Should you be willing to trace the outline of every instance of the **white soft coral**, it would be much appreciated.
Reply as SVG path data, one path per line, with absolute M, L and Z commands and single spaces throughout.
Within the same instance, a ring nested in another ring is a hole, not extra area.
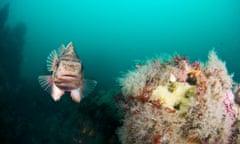
M 229 75 L 227 69 L 226 70 L 226 66 L 225 62 L 221 61 L 216 54 L 217 53 L 213 50 L 211 51 L 210 52 L 208 57 L 208 61 L 205 69 L 206 73 L 210 75 L 211 76 L 215 76 L 216 78 L 217 79 L 222 81 L 220 81 L 221 83 L 223 88 L 226 89 L 230 89 L 232 86 L 233 81 L 232 80 L 233 75 Z
M 137 69 L 130 71 L 129 71 L 122 77 L 118 79 L 119 83 L 122 88 L 122 92 L 125 97 L 130 96 L 134 96 L 132 97 L 138 96 L 142 93 L 144 88 L 146 85 L 148 80 L 153 79 L 156 74 L 159 73 L 160 66 L 160 61 L 158 60 L 154 60 L 154 62 L 152 61 L 146 61 L 148 62 L 144 65 L 138 66 Z

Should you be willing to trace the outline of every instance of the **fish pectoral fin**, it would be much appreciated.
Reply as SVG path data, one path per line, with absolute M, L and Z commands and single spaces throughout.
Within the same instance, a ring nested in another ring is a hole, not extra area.
M 54 100 L 55 101 L 61 100 L 60 99 L 63 95 L 64 94 L 64 90 L 59 89 L 54 83 L 52 86 L 52 91 L 51 95 Z
M 46 91 L 50 92 L 51 91 L 52 81 L 52 76 L 48 75 L 42 75 L 44 76 L 39 76 L 38 79 L 40 86 Z
M 87 96 L 93 91 L 97 84 L 97 81 L 95 80 L 84 79 L 83 82 L 83 96 Z
M 53 50 L 49 55 L 47 58 L 47 67 L 48 71 L 53 71 L 55 68 L 58 62 L 58 55 L 56 51 L 57 50 Z
M 77 89 L 71 90 L 71 93 L 70 93 L 72 100 L 76 102 L 80 102 L 81 100 L 81 89 L 79 88 Z

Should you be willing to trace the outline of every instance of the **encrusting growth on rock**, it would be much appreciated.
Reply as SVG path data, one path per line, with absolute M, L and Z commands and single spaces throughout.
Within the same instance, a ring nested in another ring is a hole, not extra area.
M 146 62 L 135 69 L 127 73 L 119 79 L 119 83 L 122 89 L 122 93 L 126 100 L 124 107 L 127 107 L 122 127 L 119 128 L 117 132 L 122 144 L 136 144 L 144 142 L 146 144 L 176 144 L 174 143 L 199 144 L 206 143 L 210 144 L 215 143 L 228 144 L 236 143 L 237 135 L 236 125 L 237 117 L 236 104 L 234 101 L 234 95 L 232 91 L 232 84 L 233 86 L 232 75 L 228 74 L 225 63 L 219 59 L 214 51 L 210 51 L 207 63 L 204 65 L 197 61 L 190 63 L 186 57 L 176 56 L 172 59 L 164 62 L 158 59 L 154 59 Z

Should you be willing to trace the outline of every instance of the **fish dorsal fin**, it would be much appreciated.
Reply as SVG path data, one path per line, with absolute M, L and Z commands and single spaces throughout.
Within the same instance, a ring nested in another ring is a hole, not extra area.
M 65 48 L 63 52 L 63 53 L 66 57 L 67 55 L 72 57 L 76 57 L 76 53 L 72 42 L 69 42 Z
M 58 47 L 58 52 L 59 56 L 62 56 L 66 48 L 64 44 L 63 43 L 59 49 Z
M 97 81 L 95 80 L 84 79 L 83 82 L 84 83 L 82 93 L 83 91 L 83 96 L 81 97 L 87 96 L 93 91 L 97 84 Z
M 56 51 L 57 50 L 53 50 L 49 55 L 47 58 L 47 67 L 48 71 L 54 71 L 56 64 L 57 66 L 58 60 L 58 55 Z
M 72 51 L 73 51 L 74 47 L 73 48 L 73 43 L 74 42 L 70 41 L 67 46 L 66 49 L 68 49 Z
M 40 86 L 46 91 L 50 93 L 51 93 L 52 83 L 53 83 L 52 80 L 52 76 L 47 76 L 43 75 L 45 76 L 39 76 L 38 79 Z

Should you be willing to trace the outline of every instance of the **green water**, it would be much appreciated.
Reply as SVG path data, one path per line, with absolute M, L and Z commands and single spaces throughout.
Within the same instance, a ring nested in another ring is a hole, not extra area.
M 227 61 L 227 65 L 230 72 L 235 72 L 235 79 L 239 79 L 240 75 L 240 66 L 238 54 L 240 50 L 240 1 L 236 0 L 142 0 L 91 0 L 87 1 L 83 0 L 40 0 L 36 1 L 28 0 L 11 0 L 10 5 L 9 25 L 13 25 L 20 21 L 25 23 L 27 27 L 27 32 L 24 53 L 24 59 L 22 67 L 22 74 L 27 78 L 34 79 L 38 75 L 42 73 L 45 66 L 45 60 L 50 51 L 59 47 L 62 43 L 66 44 L 72 40 L 85 66 L 85 75 L 98 80 L 100 86 L 110 86 L 115 84 L 115 77 L 119 77 L 120 71 L 125 71 L 133 64 L 133 60 L 138 59 L 143 59 L 157 55 L 178 53 L 189 56 L 192 60 L 205 60 L 210 49 L 214 48 L 223 60 Z
M 240 82 L 240 1 L 236 0 L 101 0 L 0 0 L 0 22 L 0 67 L 0 144 L 21 143 L 28 144 L 58 144 L 62 143 L 75 144 L 79 143 L 100 144 L 117 144 L 116 128 L 120 126 L 121 115 L 117 110 L 117 105 L 121 98 L 119 93 L 110 89 L 117 86 L 116 79 L 128 70 L 134 67 L 136 60 L 143 60 L 157 56 L 162 56 L 166 57 L 177 53 L 189 57 L 191 61 L 197 60 L 206 61 L 208 52 L 214 48 L 220 58 L 226 62 L 229 73 L 234 73 L 234 80 Z M 37 79 L 39 75 L 48 74 L 46 67 L 46 58 L 53 49 L 57 49 L 63 44 L 67 45 L 72 40 L 77 52 L 84 65 L 85 77 L 97 80 L 98 84 L 94 92 L 79 103 L 72 102 L 68 93 L 58 102 L 53 101 L 50 95 L 40 88 Z M 5 5 L 9 2 L 9 12 Z M 19 21 L 23 24 L 18 25 Z

